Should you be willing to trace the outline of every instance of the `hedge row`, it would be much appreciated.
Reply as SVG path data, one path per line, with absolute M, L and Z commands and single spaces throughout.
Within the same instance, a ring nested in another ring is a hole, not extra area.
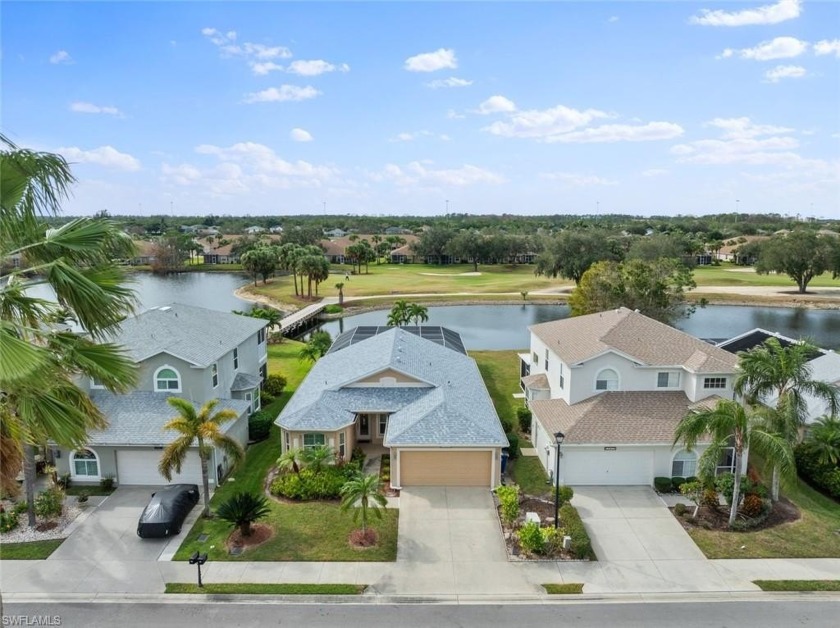
M 562 525 L 566 532 L 571 538 L 571 550 L 578 559 L 595 559 L 590 538 L 584 526 L 578 511 L 571 504 L 567 503 L 560 508 L 559 515 Z
M 798 473 L 810 484 L 819 490 L 836 499 L 840 499 L 840 467 L 826 462 L 820 462 L 818 454 L 813 447 L 806 442 L 795 447 L 795 459 Z

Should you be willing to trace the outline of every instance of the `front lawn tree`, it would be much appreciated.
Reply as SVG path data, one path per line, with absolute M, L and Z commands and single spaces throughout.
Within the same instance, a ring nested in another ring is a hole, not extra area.
M 714 478 L 718 463 L 729 448 L 733 449 L 734 479 L 733 496 L 728 523 L 730 529 L 737 518 L 744 457 L 747 451 L 754 451 L 779 468 L 781 474 L 789 477 L 795 473 L 795 464 L 791 445 L 785 438 L 771 430 L 775 421 L 770 415 L 776 411 L 768 408 L 745 406 L 735 400 L 719 400 L 714 409 L 690 413 L 679 423 L 675 432 L 674 445 L 681 444 L 690 452 L 698 444 L 710 438 L 711 442 L 698 461 L 699 476 L 705 480 Z
M 558 276 L 575 281 L 578 286 L 584 275 L 595 263 L 605 261 L 619 261 L 621 257 L 620 250 L 616 242 L 600 231 L 594 230 L 575 230 L 569 229 L 562 232 L 556 237 L 545 243 L 545 248 L 536 261 L 537 266 L 534 274 L 547 276 L 553 278 Z
M 231 437 L 223 433 L 221 426 L 225 423 L 236 420 L 238 416 L 236 412 L 230 409 L 215 410 L 220 400 L 216 399 L 208 401 L 197 411 L 192 402 L 182 398 L 170 397 L 167 401 L 179 414 L 164 425 L 164 430 L 175 431 L 179 435 L 164 449 L 158 467 L 160 473 L 168 481 L 172 481 L 173 471 L 179 474 L 191 449 L 197 445 L 201 466 L 204 501 L 203 515 L 207 517 L 210 513 L 210 506 L 208 462 L 214 448 L 222 449 L 236 465 L 243 460 L 245 454 L 241 445 Z
M 837 245 L 836 237 L 823 235 L 807 230 L 797 230 L 784 234 L 775 235 L 769 240 L 762 243 L 755 269 L 758 274 L 767 274 L 771 272 L 785 273 L 796 282 L 800 295 L 806 293 L 808 284 L 813 278 L 831 270 Z
M 243 254 L 240 259 L 243 266 L 246 270 L 253 274 L 255 287 L 257 284 L 257 279 L 260 275 L 265 285 L 269 276 L 277 270 L 278 260 L 278 252 L 275 247 L 261 246 L 249 250 Z
M 800 428 L 804 426 L 808 409 L 807 396 L 812 396 L 824 401 L 830 414 L 834 417 L 840 408 L 840 391 L 832 385 L 812 378 L 810 360 L 817 351 L 816 347 L 806 342 L 794 344 L 785 347 L 775 338 L 769 338 L 762 344 L 748 351 L 739 352 L 739 372 L 734 385 L 735 392 L 751 405 L 762 403 L 770 405 L 779 410 L 771 416 L 776 420 L 775 431 L 786 438 L 792 446 L 797 442 Z M 774 501 L 778 501 L 780 480 L 778 467 L 774 467 L 771 488 L 771 496 Z
M 298 359 L 315 362 L 327 353 L 332 344 L 332 340 L 330 334 L 325 331 L 317 331 L 313 332 L 306 344 L 301 349 L 298 355 Z
M 621 263 L 613 262 L 597 262 L 584 274 L 579 285 L 572 292 L 569 303 L 573 317 L 623 307 L 636 310 L 647 316 L 667 324 L 691 314 L 694 308 L 686 304 L 685 291 L 696 286 L 692 276 L 692 271 L 677 260 L 664 258 L 651 262 L 635 259 Z
M 241 537 L 250 537 L 252 533 L 251 524 L 267 516 L 271 512 L 268 503 L 266 496 L 240 492 L 221 504 L 215 514 L 221 519 L 239 527 Z
M 346 511 L 352 509 L 354 522 L 360 521 L 362 533 L 366 532 L 367 525 L 371 514 L 378 519 L 382 518 L 382 510 L 387 504 L 387 500 L 379 489 L 379 477 L 375 474 L 366 475 L 359 473 L 355 478 L 347 482 L 341 489 L 342 501 L 341 508 Z

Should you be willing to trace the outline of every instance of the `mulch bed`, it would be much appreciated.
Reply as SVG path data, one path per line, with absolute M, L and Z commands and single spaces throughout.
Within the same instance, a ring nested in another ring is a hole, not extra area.
M 246 550 L 260 545 L 271 539 L 275 533 L 274 529 L 270 525 L 257 523 L 251 525 L 251 536 L 247 537 L 243 537 L 238 527 L 232 533 L 228 538 L 226 545 L 228 549 L 235 547 L 240 547 Z
M 524 524 L 524 513 L 533 512 L 538 514 L 543 527 L 554 525 L 554 502 L 526 495 L 520 499 L 520 511 L 522 515 L 517 524 L 517 528 Z M 524 553 L 515 534 L 502 525 L 508 556 L 514 560 L 581 560 L 570 552 L 564 551 L 550 555 L 540 556 L 532 556 Z M 501 520 L 500 506 L 497 505 L 497 512 Z
M 719 530 L 728 531 L 729 508 L 722 504 L 716 511 L 704 506 L 700 507 L 697 518 L 697 523 L 691 523 L 687 520 L 693 511 L 693 506 L 689 506 L 687 513 L 681 517 L 673 514 L 686 530 L 695 529 Z M 802 517 L 798 507 L 783 496 L 779 501 L 774 503 L 773 509 L 767 519 L 759 525 L 746 531 L 750 532 L 768 529 L 779 525 L 796 521 Z M 672 514 L 674 509 L 670 508 Z
M 349 538 L 349 543 L 352 548 L 359 550 L 363 550 L 375 547 L 378 543 L 378 534 L 375 529 L 367 528 L 363 533 L 360 529 L 351 531 Z

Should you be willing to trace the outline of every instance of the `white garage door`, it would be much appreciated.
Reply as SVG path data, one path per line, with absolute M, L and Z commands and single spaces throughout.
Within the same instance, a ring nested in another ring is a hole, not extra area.
M 131 450 L 127 449 L 117 451 L 117 462 L 118 484 L 123 485 L 164 485 L 169 483 L 158 471 L 158 464 L 163 450 Z M 191 452 L 187 457 L 182 467 L 180 475 L 173 474 L 171 483 L 194 483 L 202 486 L 200 461 L 196 452 Z M 213 477 L 211 472 L 211 482 Z
M 613 451 L 592 450 L 588 451 L 563 451 L 565 470 L 563 481 L 568 485 L 651 485 L 653 477 L 653 453 L 648 451 L 618 450 Z

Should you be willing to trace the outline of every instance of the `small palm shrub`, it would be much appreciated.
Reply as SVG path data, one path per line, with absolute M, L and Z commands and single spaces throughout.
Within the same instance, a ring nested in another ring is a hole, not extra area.
M 345 511 L 352 509 L 354 522 L 360 521 L 363 535 L 367 528 L 367 524 L 370 514 L 379 519 L 382 519 L 382 510 L 387 504 L 387 499 L 379 491 L 379 478 L 375 475 L 363 475 L 360 471 L 342 486 L 340 493 L 343 499 L 341 509 Z
M 325 445 L 320 446 L 304 450 L 302 457 L 308 468 L 312 469 L 313 471 L 318 472 L 331 463 L 335 462 L 334 450 Z
M 240 532 L 243 537 L 252 536 L 251 524 L 265 517 L 271 512 L 266 498 L 262 495 L 240 492 L 221 504 L 215 513 L 221 519 L 239 527 Z
M 500 512 L 503 523 L 509 527 L 513 526 L 519 516 L 519 487 L 515 485 L 511 486 L 499 486 L 496 490 L 500 505 Z

